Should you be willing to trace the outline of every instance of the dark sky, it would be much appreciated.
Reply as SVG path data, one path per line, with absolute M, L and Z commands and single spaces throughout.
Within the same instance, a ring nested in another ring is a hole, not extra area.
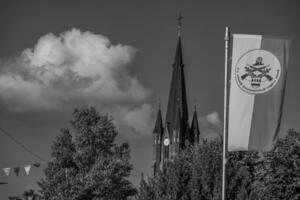
M 97 107 L 101 113 L 110 113 L 115 119 L 120 131 L 118 141 L 128 141 L 131 145 L 134 170 L 131 179 L 136 184 L 139 180 L 142 171 L 151 176 L 152 150 L 152 132 L 158 99 L 160 99 L 163 114 L 165 114 L 173 60 L 175 51 L 177 33 L 176 18 L 181 10 L 184 17 L 183 23 L 182 40 L 190 114 L 193 109 L 193 105 L 197 104 L 201 131 L 204 135 L 215 134 L 220 131 L 220 121 L 223 117 L 224 29 L 227 24 L 233 33 L 260 34 L 292 38 L 290 61 L 282 124 L 281 135 L 290 127 L 300 131 L 300 95 L 298 87 L 300 86 L 300 58 L 298 54 L 300 50 L 300 5 L 296 1 L 280 0 L 180 1 L 153 0 L 149 1 L 133 0 L 129 1 L 73 0 L 11 0 L 7 1 L 1 0 L 0 8 L 0 126 L 36 153 L 46 159 L 50 158 L 50 145 L 61 128 L 69 126 L 68 122 L 75 107 L 89 104 Z M 1 171 L 0 180 L 9 184 L 0 186 L 0 199 L 20 194 L 26 189 L 37 188 L 36 182 L 42 177 L 42 169 L 33 168 L 28 177 L 23 170 L 18 178 L 13 173 L 8 177 Z M 23 150 L 5 136 L 0 134 L 0 167 L 12 167 L 40 161 Z M 51 73 L 40 74 L 33 66 L 44 66 L 54 74 L 60 74 L 54 79 Z M 31 79 L 47 77 L 46 82 L 38 84 Z M 109 84 L 99 82 L 94 73 L 102 76 Z M 75 74 L 67 74 L 69 67 L 78 70 Z M 100 49 L 109 39 L 110 43 L 107 49 Z M 72 48 L 66 48 L 67 44 L 77 44 Z M 59 71 L 61 66 L 65 67 L 62 76 Z M 104 55 L 102 60 L 98 60 L 95 56 Z M 10 81 L 22 76 L 23 80 Z M 101 65 L 100 70 L 92 67 Z M 95 89 L 98 83 L 102 88 Z M 78 71 L 78 80 L 74 78 Z

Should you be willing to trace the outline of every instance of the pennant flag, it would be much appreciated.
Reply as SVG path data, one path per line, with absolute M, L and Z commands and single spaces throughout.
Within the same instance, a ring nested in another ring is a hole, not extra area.
M 20 171 L 20 167 L 18 166 L 19 167 L 15 167 L 14 170 L 15 174 L 18 176 Z
M 285 39 L 272 38 L 259 35 L 252 35 L 234 34 L 233 38 L 231 75 L 229 109 L 228 134 L 228 151 L 246 151 L 250 150 L 263 151 L 270 151 L 273 147 L 277 138 L 280 126 L 286 79 L 288 62 L 288 56 L 290 41 Z
M 37 163 L 33 164 L 34 167 L 39 168 L 41 164 L 40 163 Z
M 29 175 L 30 169 L 31 169 L 31 165 L 28 165 L 24 167 L 24 169 L 27 175 Z
M 11 168 L 3 168 L 3 170 L 7 177 L 8 176 L 10 175 Z

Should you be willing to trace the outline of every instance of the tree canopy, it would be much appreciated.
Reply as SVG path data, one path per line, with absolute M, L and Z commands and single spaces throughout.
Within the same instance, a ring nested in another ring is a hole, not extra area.
M 247 200 L 258 200 L 256 199 L 267 200 L 271 199 L 278 200 L 295 200 L 300 199 L 300 134 L 292 129 L 288 131 L 287 136 L 278 140 L 273 151 L 264 153 L 254 152 L 230 152 L 227 167 L 227 186 L 226 191 L 228 200 L 240 199 Z M 187 148 L 178 155 L 173 162 L 169 162 L 163 170 L 147 180 L 142 178 L 137 199 L 140 200 L 150 200 L 154 199 L 161 200 L 221 200 L 221 180 L 222 158 L 222 140 L 216 140 L 210 141 L 204 140 L 201 145 Z
M 93 106 L 79 109 L 75 109 L 72 120 L 70 122 L 71 126 L 70 130 L 66 128 L 61 130 L 61 134 L 57 136 L 51 148 L 51 160 L 44 171 L 46 176 L 38 183 L 41 189 L 40 192 L 45 200 L 96 200 L 109 199 L 122 200 L 127 198 L 136 194 L 136 190 L 129 181 L 128 178 L 132 169 L 132 165 L 129 161 L 130 157 L 129 146 L 126 142 L 118 146 L 115 142 L 117 131 L 111 118 L 106 115 L 100 115 Z

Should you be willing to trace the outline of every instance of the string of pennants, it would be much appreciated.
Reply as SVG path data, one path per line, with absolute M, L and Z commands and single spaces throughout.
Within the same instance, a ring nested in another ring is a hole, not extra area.
M 40 168 L 41 165 L 46 163 L 42 162 L 44 163 L 39 163 L 29 164 L 24 166 L 8 167 L 2 168 L 2 169 L 6 176 L 9 176 L 10 175 L 12 171 L 17 175 L 15 176 L 19 176 L 21 169 L 23 168 L 27 176 L 28 174 L 29 176 L 30 170 L 31 172 L 32 167 Z

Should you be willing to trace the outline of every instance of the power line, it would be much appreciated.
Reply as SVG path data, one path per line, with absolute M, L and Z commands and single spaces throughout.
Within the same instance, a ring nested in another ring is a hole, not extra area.
M 32 151 L 19 141 L 6 131 L 2 128 L 0 126 L 0 131 L 9 138 L 13 141 L 18 145 L 21 147 L 27 152 L 33 156 L 37 158 L 42 161 L 46 162 L 47 161 Z

